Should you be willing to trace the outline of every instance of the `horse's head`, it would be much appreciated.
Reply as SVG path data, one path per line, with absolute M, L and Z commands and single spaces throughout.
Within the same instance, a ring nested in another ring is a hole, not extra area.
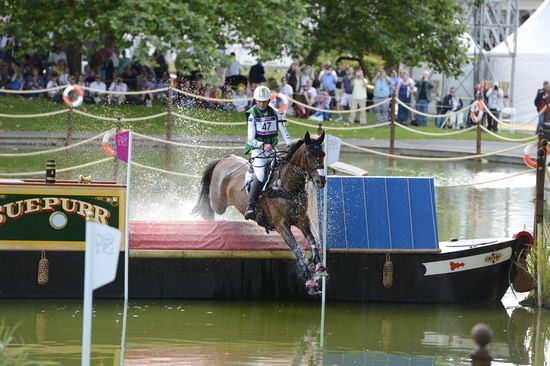
M 323 143 L 325 136 L 324 131 L 318 139 L 311 139 L 309 132 L 306 132 L 304 139 L 304 151 L 303 164 L 308 176 L 313 182 L 316 188 L 320 189 L 324 188 L 326 181 L 324 170 L 324 161 L 325 153 L 323 150 Z

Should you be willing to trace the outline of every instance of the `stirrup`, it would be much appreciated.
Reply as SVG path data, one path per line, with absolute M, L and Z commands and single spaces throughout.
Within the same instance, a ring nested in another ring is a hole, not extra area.
M 245 210 L 244 216 L 245 220 L 254 219 L 257 215 L 257 211 L 252 208 Z

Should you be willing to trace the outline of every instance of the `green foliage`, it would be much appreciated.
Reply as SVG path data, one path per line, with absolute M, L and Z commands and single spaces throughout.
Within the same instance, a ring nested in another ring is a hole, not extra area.
M 457 21 L 463 10 L 456 0 L 383 0 L 307 0 L 311 21 L 307 23 L 306 32 L 311 39 L 309 52 L 332 50 L 344 54 L 349 53 L 360 57 L 366 54 L 377 54 L 390 64 L 398 65 L 400 62 L 408 65 L 415 66 L 422 62 L 427 62 L 432 69 L 451 75 L 461 74 L 461 68 L 467 60 L 464 46 L 460 40 L 467 27 Z
M 541 303 L 542 306 L 550 306 L 550 250 L 547 242 L 550 240 L 550 229 L 547 224 L 539 225 L 537 231 L 538 232 L 536 244 L 529 252 L 527 259 L 527 265 L 529 273 L 537 280 L 539 277 L 537 272 L 540 271 Z M 530 296 L 534 301 L 538 301 L 537 287 L 530 294 Z
M 10 328 L 6 325 L 3 319 L 0 323 L 0 366 L 23 366 L 35 364 L 25 361 L 26 356 L 26 352 L 23 350 L 13 350 L 9 353 L 8 350 L 14 339 L 14 334 L 19 325 Z
M 147 0 L 0 0 L 0 14 L 9 14 L 5 21 L 0 23 L 0 32 L 16 36 L 21 42 L 21 55 L 32 50 L 47 53 L 51 44 L 66 45 L 84 45 L 92 51 L 111 45 L 121 49 L 132 46 L 136 39 L 140 39 L 138 54 L 140 60 L 147 60 L 149 49 L 153 47 L 163 52 L 172 50 L 181 55 L 180 65 L 192 69 L 204 69 L 216 65 L 220 58 L 219 50 L 224 50 L 227 43 L 254 44 L 250 52 L 266 59 L 272 59 L 301 46 L 304 40 L 303 35 L 295 26 L 301 22 L 305 15 L 302 0 L 264 0 L 260 3 L 254 0 L 241 0 L 237 3 L 230 0 L 181 0 L 177 1 Z

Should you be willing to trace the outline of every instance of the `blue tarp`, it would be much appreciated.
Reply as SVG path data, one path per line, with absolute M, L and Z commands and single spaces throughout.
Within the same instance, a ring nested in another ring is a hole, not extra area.
M 397 249 L 438 249 L 438 241 L 434 182 L 433 178 L 395 177 L 348 177 L 328 176 L 328 217 L 327 238 L 328 248 Z M 322 228 L 322 192 L 318 196 L 320 225 Z

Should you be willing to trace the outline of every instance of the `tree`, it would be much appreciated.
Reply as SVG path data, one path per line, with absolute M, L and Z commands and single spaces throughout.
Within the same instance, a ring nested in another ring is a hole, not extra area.
M 466 27 L 459 22 L 462 9 L 456 0 L 308 0 L 310 21 L 306 23 L 305 32 L 310 39 L 305 61 L 312 63 L 322 51 L 335 51 L 360 57 L 367 54 L 375 54 L 381 56 L 388 64 L 397 65 L 401 63 L 414 66 L 426 61 L 434 70 L 450 75 L 458 76 L 467 60 L 465 53 L 465 46 L 461 40 Z
M 35 51 L 47 53 L 52 44 L 68 46 L 71 56 L 79 62 L 84 45 L 89 52 L 113 45 L 119 50 L 132 46 L 136 39 L 140 40 L 137 55 L 140 60 L 147 59 L 151 47 L 164 52 L 169 50 L 188 54 L 184 64 L 191 69 L 206 69 L 216 65 L 220 56 L 219 50 L 224 50 L 226 44 L 237 43 L 251 46 L 251 53 L 266 59 L 274 58 L 303 44 L 303 33 L 296 29 L 295 25 L 300 23 L 305 15 L 302 0 L 263 0 L 259 2 L 251 0 L 172 0 L 0 0 L 0 14 L 4 15 L 4 22 L 0 21 L 0 32 L 15 36 L 20 43 L 20 55 Z

